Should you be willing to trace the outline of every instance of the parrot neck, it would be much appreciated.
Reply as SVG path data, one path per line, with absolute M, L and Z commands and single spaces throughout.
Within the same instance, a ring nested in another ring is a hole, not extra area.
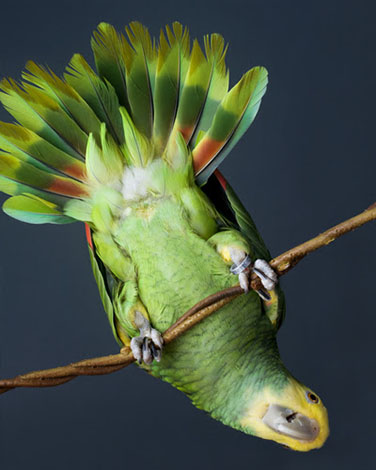
M 267 386 L 277 392 L 282 390 L 291 376 L 280 359 L 275 338 L 275 331 L 261 307 L 260 301 L 256 293 L 252 292 L 247 295 L 239 297 L 187 332 L 165 348 L 163 359 L 159 364 L 153 364 L 151 373 L 169 382 L 188 395 L 196 406 L 208 412 L 215 418 L 237 429 L 243 429 L 241 419 L 252 400 Z

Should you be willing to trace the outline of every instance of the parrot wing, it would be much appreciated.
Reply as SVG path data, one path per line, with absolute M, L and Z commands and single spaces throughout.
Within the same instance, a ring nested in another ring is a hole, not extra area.
M 202 189 L 213 203 L 218 211 L 224 218 L 226 224 L 230 227 L 235 228 L 241 232 L 251 245 L 255 258 L 260 258 L 270 262 L 271 256 L 252 218 L 243 205 L 230 185 L 220 172 L 217 169 Z
M 273 259 L 252 218 L 243 205 L 235 192 L 221 173 L 217 169 L 209 179 L 206 185 L 201 187 L 214 204 L 217 210 L 224 219 L 225 224 L 229 227 L 235 228 L 240 231 L 250 244 L 254 255 L 254 259 L 260 258 L 269 261 Z M 270 300 L 262 302 L 265 313 L 276 328 L 279 329 L 285 317 L 285 298 L 282 290 L 278 284 L 271 292 L 269 290 Z
M 98 288 L 105 312 L 106 312 L 113 334 L 119 345 L 123 345 L 118 333 L 115 322 L 115 314 L 113 304 L 113 297 L 112 293 L 118 282 L 100 259 L 96 252 L 95 245 L 92 240 L 90 225 L 85 224 L 86 232 L 86 236 L 88 244 L 90 259 L 93 272 Z

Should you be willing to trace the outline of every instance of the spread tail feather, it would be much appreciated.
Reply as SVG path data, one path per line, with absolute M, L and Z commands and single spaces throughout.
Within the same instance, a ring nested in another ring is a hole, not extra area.
M 165 159 L 173 169 L 192 161 L 197 183 L 203 185 L 249 126 L 255 117 L 266 89 L 267 73 L 263 67 L 254 67 L 228 92 L 229 75 L 225 63 L 226 45 L 221 35 L 213 34 L 204 38 L 204 53 L 196 39 L 191 49 L 188 30 L 177 22 L 160 33 L 158 45 L 151 37 L 147 29 L 138 22 L 132 22 L 126 29 L 126 35 L 120 34 L 109 24 L 101 23 L 94 33 L 92 44 L 97 74 L 81 55 L 74 54 L 62 79 L 51 71 L 32 62 L 28 62 L 20 84 L 10 79 L 0 82 L 0 101 L 20 124 L 0 123 L 0 190 L 12 196 L 3 208 L 9 215 L 33 223 L 53 222 L 63 223 L 76 219 L 89 221 L 93 188 L 121 180 L 125 167 L 145 167 L 158 158 Z

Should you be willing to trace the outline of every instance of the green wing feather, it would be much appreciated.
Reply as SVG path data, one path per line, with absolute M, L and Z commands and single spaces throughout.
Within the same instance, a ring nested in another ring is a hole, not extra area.
M 181 133 L 188 144 L 199 120 L 200 115 L 204 106 L 210 81 L 211 67 L 202 51 L 200 46 L 197 40 L 194 41 L 189 61 L 189 65 L 185 79 L 178 108 L 175 126 L 175 130 Z
M 156 145 L 156 152 L 162 154 L 167 143 L 175 122 L 182 84 L 186 73 L 189 54 L 189 37 L 187 31 L 180 27 L 175 23 L 173 27 L 173 32 L 168 28 L 166 28 L 167 39 L 163 31 L 161 31 L 158 52 L 158 59 L 155 80 L 154 103 L 154 124 L 153 133 Z
M 87 103 L 92 109 L 101 122 L 105 123 L 107 128 L 117 143 L 120 144 L 124 142 L 124 136 L 121 116 L 119 110 L 119 99 L 114 88 L 107 80 L 103 80 L 98 77 L 83 57 L 76 53 L 72 58 L 67 68 L 65 79 Z
M 44 191 L 70 197 L 82 198 L 88 196 L 88 191 L 86 185 L 72 179 L 46 172 L 9 154 L 4 152 L 0 152 L 0 175 L 14 182 Z
M 108 81 L 114 88 L 118 97 L 120 105 L 125 106 L 129 110 L 129 106 L 127 93 L 126 72 L 125 61 L 130 48 L 124 36 L 118 33 L 113 26 L 106 23 L 100 23 L 96 31 L 94 31 L 91 44 L 94 55 L 96 67 L 100 77 Z
M 252 123 L 256 115 L 260 105 L 261 99 L 266 90 L 267 80 L 267 70 L 261 67 L 255 67 L 245 74 L 239 82 L 226 95 L 218 107 L 214 116 L 213 121 L 209 129 L 193 150 L 193 159 L 197 184 L 203 184 L 225 157 Z
M 36 133 L 49 142 L 72 156 L 80 159 L 84 159 L 87 136 L 82 130 L 59 105 L 55 100 L 51 98 L 41 90 L 31 85 L 24 83 L 22 89 L 13 79 L 3 80 L 0 84 L 0 99 L 5 107 L 17 120 L 20 124 Z
M 172 25 L 172 29 L 166 24 L 166 33 L 169 42 L 172 48 L 178 43 L 179 51 L 179 70 L 180 68 L 179 77 L 179 95 L 181 95 L 182 90 L 184 86 L 185 78 L 188 70 L 190 57 L 190 40 L 188 28 L 179 23 L 175 21 Z
M 126 30 L 131 47 L 128 44 L 128 49 L 125 55 L 126 74 L 127 84 L 127 93 L 131 116 L 133 121 L 136 126 L 146 137 L 151 138 L 153 126 L 153 106 L 152 83 L 154 79 L 156 56 L 155 46 L 151 39 L 147 29 L 138 22 L 132 22 Z
M 249 242 L 256 258 L 260 258 L 268 261 L 271 259 L 271 255 L 252 218 L 241 202 L 235 192 L 220 172 L 217 170 L 210 178 L 205 186 L 202 188 L 214 204 L 219 213 L 223 215 L 228 222 L 242 233 Z
M 32 194 L 43 199 L 45 199 L 56 204 L 61 208 L 65 206 L 69 200 L 67 197 L 66 197 L 51 193 L 47 193 L 43 191 L 21 183 L 13 180 L 13 179 L 3 176 L 0 172 L 0 191 L 8 195 L 13 196 L 21 195 L 26 194 Z
M 64 152 L 30 130 L 22 126 L 13 124 L 0 122 L 0 147 L 5 151 L 10 153 L 19 159 L 31 164 L 40 169 L 49 172 L 58 172 L 80 180 L 84 180 L 86 171 L 84 163 Z
M 72 119 L 86 135 L 93 133 L 99 136 L 100 126 L 100 121 L 92 109 L 80 95 L 68 83 L 57 76 L 53 72 L 42 67 L 31 61 L 26 64 L 27 71 L 22 74 L 23 79 L 42 89 L 46 94 L 58 103 L 61 107 Z
M 7 199 L 3 205 L 3 211 L 10 216 L 21 221 L 34 224 L 50 223 L 57 224 L 63 224 L 75 222 L 75 220 L 63 214 L 57 205 L 31 194 L 24 194 L 22 195 L 14 196 Z
M 98 288 L 104 309 L 107 315 L 113 334 L 120 346 L 124 345 L 123 344 L 118 335 L 115 323 L 115 316 L 111 291 L 112 291 L 110 284 L 116 285 L 116 280 L 106 268 L 100 258 L 96 255 L 95 246 L 92 241 L 90 228 L 86 223 L 86 230 L 91 264 L 93 272 Z
M 191 139 L 194 144 L 200 132 L 205 132 L 209 129 L 218 106 L 228 91 L 229 83 L 229 73 L 226 67 L 225 58 L 227 47 L 222 36 L 218 34 L 212 34 L 212 35 L 204 37 L 205 51 L 208 62 L 210 66 L 210 80 L 205 103 L 196 126 L 195 131 Z

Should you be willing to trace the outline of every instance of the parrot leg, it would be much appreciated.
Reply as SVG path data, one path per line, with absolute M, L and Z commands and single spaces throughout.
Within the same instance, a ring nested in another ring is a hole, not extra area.
M 252 263 L 250 254 L 252 250 L 248 242 L 242 237 L 240 233 L 234 230 L 228 230 L 215 233 L 207 242 L 215 247 L 217 251 L 226 263 L 233 263 L 230 269 L 231 273 L 238 276 L 240 287 L 247 293 L 249 290 L 249 273 L 253 272 L 258 275 L 264 288 L 257 291 L 257 292 L 263 300 L 270 301 L 270 296 L 267 291 L 273 290 L 278 280 L 277 275 L 265 260 L 259 259 Z
M 138 311 L 136 311 L 134 317 L 134 322 L 140 332 L 139 336 L 132 338 L 130 345 L 130 347 L 136 360 L 140 363 L 144 362 L 145 364 L 150 365 L 154 358 L 158 363 L 161 358 L 161 352 L 163 345 L 163 339 L 161 334 L 156 329 L 152 328 L 150 322 Z
M 245 292 L 249 292 L 249 271 L 252 270 L 259 277 L 264 288 L 268 291 L 273 290 L 278 280 L 277 275 L 266 260 L 258 259 L 252 264 L 250 257 L 243 251 L 239 249 L 230 247 L 229 249 L 230 257 L 234 264 L 231 268 L 231 272 L 238 275 L 240 285 Z M 269 294 L 263 290 L 260 289 L 256 292 L 265 300 L 270 300 Z
M 228 251 L 230 255 L 231 261 L 234 263 L 230 270 L 234 274 L 238 274 L 239 283 L 246 294 L 249 290 L 249 283 L 248 278 L 249 268 L 252 262 L 248 254 L 241 249 L 230 247 Z

